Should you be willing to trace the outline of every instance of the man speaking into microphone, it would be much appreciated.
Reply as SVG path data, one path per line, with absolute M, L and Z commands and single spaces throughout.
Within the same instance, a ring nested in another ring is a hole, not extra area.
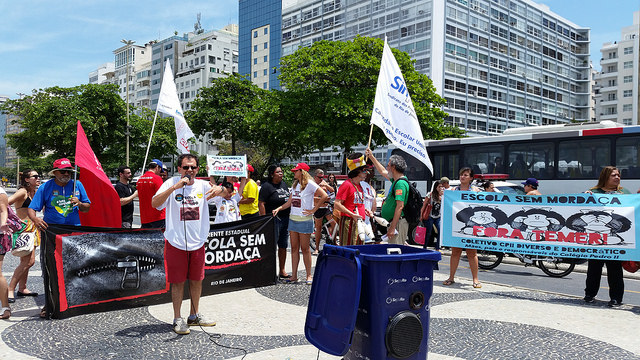
M 200 314 L 198 310 L 204 276 L 205 250 L 204 245 L 210 229 L 207 197 L 213 190 L 208 182 L 195 179 L 199 166 L 197 157 L 190 154 L 181 154 L 177 160 L 179 176 L 167 180 L 159 189 L 152 199 L 151 205 L 158 210 L 166 209 L 165 247 L 164 255 L 167 280 L 171 285 L 171 294 L 174 313 L 173 330 L 177 333 L 182 335 L 190 333 L 189 326 L 214 326 L 215 322 Z M 190 309 L 190 315 L 186 322 L 181 316 L 181 309 L 185 283 L 189 279 Z

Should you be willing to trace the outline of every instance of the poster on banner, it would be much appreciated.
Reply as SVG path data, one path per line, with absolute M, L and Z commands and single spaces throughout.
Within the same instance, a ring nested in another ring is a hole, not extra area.
M 236 156 L 227 156 L 207 155 L 208 176 L 232 176 L 243 177 L 247 176 L 247 164 L 246 155 Z
M 80 314 L 108 311 L 171 302 L 170 285 L 166 280 L 164 261 L 164 236 L 160 230 L 133 229 L 129 230 L 51 225 L 43 234 L 43 246 L 47 305 L 55 318 L 63 318 Z M 205 278 L 203 282 L 202 296 L 275 284 L 276 273 L 275 244 L 273 221 L 271 215 L 223 224 L 212 225 L 205 247 Z
M 640 251 L 638 243 L 640 229 L 634 225 L 640 220 L 640 196 L 629 195 L 578 194 L 530 196 L 479 192 L 445 191 L 442 208 L 441 241 L 443 246 L 447 246 L 510 253 L 522 253 L 534 255 L 570 258 L 612 260 L 640 260 Z

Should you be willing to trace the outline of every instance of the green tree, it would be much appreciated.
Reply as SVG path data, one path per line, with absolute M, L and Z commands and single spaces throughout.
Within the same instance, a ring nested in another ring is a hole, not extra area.
M 126 163 L 126 103 L 119 97 L 117 85 L 82 85 L 69 88 L 54 87 L 32 91 L 32 95 L 16 100 L 8 100 L 3 107 L 4 111 L 20 116 L 17 122 L 23 129 L 22 133 L 8 135 L 8 144 L 15 149 L 21 158 L 21 167 L 32 166 L 41 171 L 44 162 L 50 167 L 53 159 L 63 157 L 74 159 L 76 137 L 77 121 L 80 120 L 92 148 L 108 175 L 113 175 L 111 171 L 118 166 Z M 152 123 L 153 113 L 147 109 L 138 109 L 138 111 L 131 110 L 130 119 L 130 166 L 135 169 L 142 165 Z M 172 118 L 158 120 L 152 144 L 152 154 L 158 156 L 176 153 L 175 132 Z
M 231 142 L 231 155 L 236 155 L 236 142 L 241 141 L 252 142 L 249 126 L 248 118 L 255 110 L 260 94 L 267 91 L 259 88 L 244 77 L 233 73 L 230 77 L 214 79 L 211 85 L 200 89 L 196 98 L 192 103 L 192 111 L 187 112 L 186 116 L 193 133 L 201 135 L 210 132 L 216 138 L 225 138 Z
M 293 116 L 290 120 L 317 150 L 330 146 L 344 148 L 347 153 L 356 145 L 366 143 L 368 139 L 372 111 L 384 42 L 377 38 L 357 37 L 352 41 L 343 42 L 335 41 L 317 41 L 311 47 L 303 48 L 281 59 L 280 82 L 287 94 L 283 100 L 288 108 L 293 109 L 289 114 Z M 439 139 L 463 134 L 459 129 L 444 125 L 444 119 L 447 115 L 441 108 L 446 101 L 438 95 L 431 81 L 427 76 L 416 71 L 413 65 L 414 61 L 406 53 L 391 49 L 403 74 L 415 108 L 423 135 L 425 139 Z M 373 131 L 373 142 L 376 146 L 389 143 L 382 131 Z

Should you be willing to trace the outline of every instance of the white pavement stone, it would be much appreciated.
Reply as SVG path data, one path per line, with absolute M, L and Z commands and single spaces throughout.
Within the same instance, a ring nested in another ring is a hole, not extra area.
M 640 354 L 640 341 L 638 341 L 638 316 L 630 311 L 626 311 L 622 308 L 614 309 L 599 307 L 567 305 L 538 301 L 510 299 L 477 299 L 432 306 L 431 318 L 447 318 L 486 319 L 545 327 L 567 332 L 577 334 L 614 345 L 636 354 Z
M 10 319 L 0 321 L 0 334 L 9 327 L 34 315 L 34 313 L 39 312 L 39 310 L 36 306 L 18 311 L 12 313 Z M 38 359 L 36 358 L 16 351 L 9 347 L 4 341 L 0 341 L 0 359 L 23 359 L 25 360 Z
M 306 307 L 297 306 L 273 300 L 263 296 L 253 289 L 239 291 L 203 297 L 200 301 L 200 312 L 216 321 L 215 332 L 225 334 L 240 335 L 263 336 L 294 335 L 303 335 L 306 315 Z M 149 313 L 159 320 L 168 323 L 173 323 L 173 309 L 170 303 L 148 307 Z M 184 300 L 181 309 L 182 316 L 186 318 L 189 313 L 190 301 Z M 201 330 L 197 327 L 191 327 L 191 330 Z

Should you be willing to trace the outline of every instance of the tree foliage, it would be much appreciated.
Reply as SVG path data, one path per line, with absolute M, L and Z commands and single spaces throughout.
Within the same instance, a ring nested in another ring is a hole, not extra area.
M 329 146 L 342 147 L 348 151 L 357 145 L 366 143 L 369 135 L 370 123 L 384 42 L 377 38 L 357 37 L 352 41 L 345 42 L 331 41 L 317 41 L 311 47 L 303 48 L 281 59 L 280 82 L 288 95 L 283 99 L 292 110 L 290 122 L 297 124 L 298 130 L 317 148 L 321 149 Z M 462 135 L 459 130 L 445 125 L 443 120 L 447 115 L 441 108 L 446 101 L 438 95 L 431 81 L 427 76 L 416 71 L 413 66 L 413 61 L 406 53 L 392 49 L 407 84 L 418 118 L 425 139 L 440 139 L 445 137 Z M 373 141 L 377 146 L 389 143 L 383 133 L 374 129 Z
M 111 170 L 126 163 L 126 103 L 119 97 L 117 85 L 81 85 L 69 88 L 54 87 L 36 90 L 30 95 L 17 100 L 8 100 L 3 107 L 4 111 L 20 116 L 16 122 L 24 129 L 21 133 L 7 135 L 9 145 L 15 149 L 21 158 L 21 164 L 37 166 L 48 165 L 45 169 L 36 168 L 40 171 L 48 170 L 54 158 L 66 157 L 73 159 L 75 155 L 77 121 L 80 120 L 92 148 L 108 175 L 112 175 Z M 135 170 L 142 164 L 152 124 L 153 113 L 146 109 L 130 110 L 130 166 Z M 164 155 L 176 152 L 173 119 L 158 119 L 150 154 Z

